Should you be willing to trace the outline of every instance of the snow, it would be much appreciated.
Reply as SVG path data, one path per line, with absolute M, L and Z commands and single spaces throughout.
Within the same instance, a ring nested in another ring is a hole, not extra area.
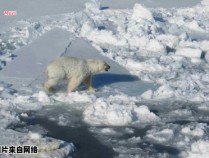
M 204 31 L 200 26 L 197 21 L 193 20 L 193 21 L 186 23 L 185 26 L 192 30 L 197 31 L 204 32 Z
M 17 10 L 17 17 L 5 17 L 0 14 L 0 80 L 0 112 L 1 124 L 0 131 L 1 137 L 0 144 L 10 144 L 14 145 L 35 144 L 41 149 L 37 157 L 65 157 L 71 155 L 75 150 L 74 142 L 61 140 L 60 137 L 52 138 L 45 136 L 44 132 L 34 125 L 30 125 L 37 129 L 36 133 L 25 126 L 19 132 L 13 128 L 8 128 L 17 124 L 24 124 L 24 119 L 30 119 L 37 116 L 30 115 L 31 111 L 37 111 L 44 118 L 61 125 L 57 128 L 67 127 L 90 126 L 87 131 L 109 147 L 121 157 L 197 157 L 209 157 L 208 143 L 209 119 L 208 97 L 209 69 L 208 63 L 209 59 L 209 20 L 208 16 L 209 10 L 209 0 L 198 1 L 194 0 L 176 1 L 152 0 L 146 1 L 142 0 L 136 1 L 121 0 L 120 2 L 99 0 L 85 1 L 81 0 L 77 1 L 40 1 L 36 2 L 21 0 L 12 5 L 9 1 L 1 0 L 0 5 L 0 10 Z M 112 66 L 110 72 L 93 75 L 93 83 L 97 89 L 96 93 L 86 92 L 83 85 L 79 86 L 78 91 L 66 94 L 66 83 L 64 82 L 57 86 L 55 94 L 47 94 L 40 89 L 44 79 L 44 70 L 48 62 L 58 56 L 69 56 L 67 55 L 83 58 L 100 58 Z M 44 7 L 46 3 L 50 4 L 47 9 Z M 34 10 L 29 9 L 32 5 Z M 75 152 L 80 152 L 79 148 Z
M 84 23 L 81 29 L 81 34 L 79 34 L 83 37 L 87 37 L 90 40 L 96 43 L 101 43 L 102 41 L 102 44 L 111 44 L 113 43 L 118 46 L 123 46 L 126 42 L 125 40 L 121 40 L 117 37 L 114 36 L 112 32 L 113 31 L 99 30 L 93 30 L 95 29 L 93 24 L 89 23 L 91 22 L 87 22 L 85 23 Z
M 194 136 L 195 137 L 201 137 L 205 134 L 204 133 L 203 129 L 199 128 L 196 128 L 192 130 L 188 127 L 184 127 L 186 128 L 183 128 L 181 132 L 185 134 Z
M 154 20 L 153 17 L 152 13 L 145 7 L 143 5 L 139 4 L 135 4 L 133 8 L 133 10 L 132 19 L 136 21 L 136 22 L 140 22 L 142 20 L 140 19 L 150 20 L 150 21 Z
M 41 91 L 38 93 L 38 101 L 44 103 L 50 103 L 50 100 L 47 94 L 45 93 L 47 92 Z
M 67 93 L 69 94 L 63 93 L 58 93 L 57 96 L 54 97 L 55 100 L 64 102 L 69 103 L 84 103 L 93 102 L 95 100 L 95 96 L 90 94 L 89 95 L 85 93 L 82 93 L 77 92 L 73 93 Z
M 86 2 L 85 5 L 85 9 L 89 12 L 95 13 L 95 14 L 100 12 L 101 6 L 100 2 L 97 0 L 93 0 L 89 2 Z
M 153 91 L 151 90 L 149 90 L 145 92 L 140 96 L 143 98 L 148 100 L 152 98 L 153 94 Z
M 37 133 L 34 133 L 30 132 L 29 135 L 29 139 L 33 140 L 37 140 L 41 138 L 41 135 Z
M 177 49 L 175 54 L 178 55 L 184 56 L 190 58 L 201 58 L 202 52 L 200 49 L 188 48 L 179 48 L 181 49 Z
M 160 121 L 160 118 L 159 118 L 153 113 L 149 111 L 148 107 L 144 105 L 138 106 L 137 107 L 135 103 L 137 99 L 133 97 L 129 97 L 125 95 L 117 95 L 115 96 L 111 96 L 108 98 L 100 98 L 95 101 L 92 105 L 90 105 L 85 109 L 84 114 L 84 121 L 85 121 L 90 124 L 95 125 L 101 125 L 122 126 L 127 125 L 133 123 L 140 123 L 151 122 Z
M 103 128 L 101 132 L 106 135 L 117 135 L 117 132 L 110 128 L 104 128 L 104 130 Z
M 190 158 L 207 158 L 209 155 L 209 151 L 208 149 L 209 145 L 209 141 L 205 140 L 202 140 L 198 141 L 192 144 L 191 147 L 190 151 L 188 151 L 188 155 L 185 157 Z
M 174 134 L 173 130 L 169 129 L 165 129 L 161 131 L 153 134 L 147 135 L 148 138 L 158 142 L 163 143 L 170 141 Z

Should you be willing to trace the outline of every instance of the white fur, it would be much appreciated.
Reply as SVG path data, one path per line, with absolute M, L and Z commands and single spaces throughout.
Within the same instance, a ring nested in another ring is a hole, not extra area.
M 49 64 L 46 69 L 47 79 L 47 80 L 43 85 L 44 90 L 48 92 L 51 91 L 54 86 L 58 84 L 59 81 L 64 80 L 68 80 L 68 92 L 74 91 L 83 81 L 89 91 L 94 91 L 94 89 L 91 84 L 91 76 L 92 74 L 97 72 L 104 71 L 107 65 L 104 61 L 100 60 L 96 60 L 90 59 L 84 60 L 72 57 L 61 57 L 57 59 L 56 59 L 50 63 Z

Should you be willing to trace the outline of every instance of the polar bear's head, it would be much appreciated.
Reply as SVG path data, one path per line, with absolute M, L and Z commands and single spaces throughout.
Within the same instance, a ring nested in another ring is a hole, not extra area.
M 87 61 L 88 65 L 91 72 L 92 73 L 98 72 L 107 71 L 111 68 L 110 67 L 107 63 L 103 61 L 98 59 L 99 60 L 90 59 L 88 60 Z

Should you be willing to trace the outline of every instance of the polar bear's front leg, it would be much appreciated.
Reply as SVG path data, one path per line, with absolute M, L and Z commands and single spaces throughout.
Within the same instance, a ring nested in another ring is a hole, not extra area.
M 44 88 L 45 92 L 50 93 L 48 92 L 53 92 L 54 91 L 53 86 L 57 85 L 57 84 L 59 81 L 60 80 L 56 78 L 50 79 L 50 78 L 45 82 L 43 84 L 43 90 Z
M 72 78 L 68 81 L 68 93 L 72 92 L 73 91 L 80 85 L 81 81 L 79 78 L 74 77 Z
M 90 75 L 85 78 L 87 79 L 84 79 L 83 83 L 84 83 L 88 91 L 93 92 L 95 92 L 97 90 L 92 86 L 91 81 L 91 75 Z

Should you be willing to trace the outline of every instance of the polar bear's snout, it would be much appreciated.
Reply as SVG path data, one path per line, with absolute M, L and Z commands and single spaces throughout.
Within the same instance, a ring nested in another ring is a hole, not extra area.
M 105 63 L 105 71 L 107 71 L 111 68 L 110 67 L 109 65 Z

